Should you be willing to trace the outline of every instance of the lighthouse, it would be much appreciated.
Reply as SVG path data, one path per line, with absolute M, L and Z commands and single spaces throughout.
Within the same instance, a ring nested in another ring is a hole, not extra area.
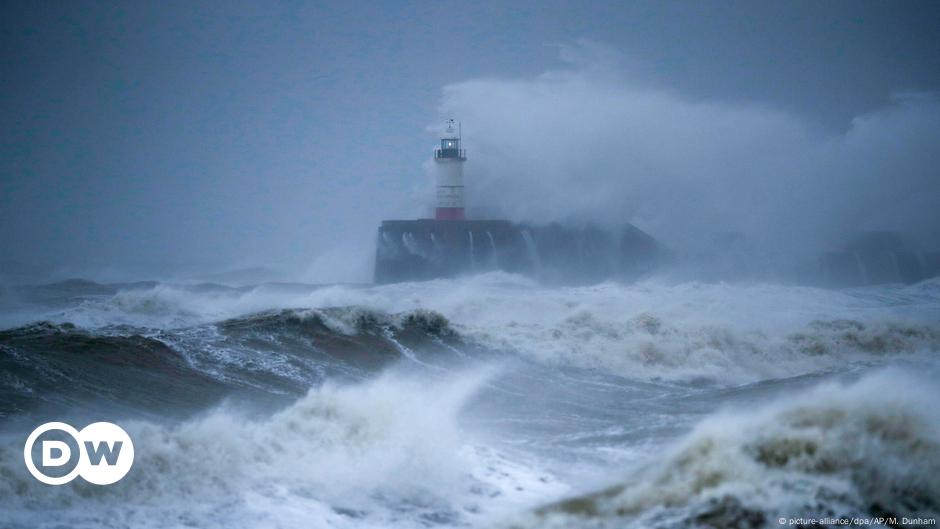
M 463 165 L 466 160 L 465 152 L 462 148 L 461 141 L 460 126 L 451 118 L 447 123 L 446 131 L 440 141 L 440 148 L 435 149 L 434 154 L 436 173 L 437 199 L 435 218 L 439 220 L 461 220 L 465 219 L 464 204 Z
M 435 218 L 382 220 L 376 241 L 374 280 L 378 284 L 408 281 L 421 281 L 498 270 L 514 273 L 529 273 L 540 279 L 552 281 L 596 282 L 608 278 L 632 278 L 648 273 L 648 265 L 658 259 L 661 251 L 656 240 L 628 223 L 620 232 L 588 226 L 567 227 L 557 224 L 545 226 L 517 224 L 505 219 L 483 218 L 465 219 L 463 166 L 466 159 L 459 122 L 452 119 L 447 121 L 439 146 L 435 145 L 433 152 L 436 189 Z

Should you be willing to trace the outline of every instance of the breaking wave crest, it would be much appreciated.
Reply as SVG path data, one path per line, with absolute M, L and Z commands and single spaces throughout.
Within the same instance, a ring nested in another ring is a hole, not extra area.
M 688 322 L 674 322 L 649 314 L 642 314 L 626 320 L 599 316 L 591 311 L 580 311 L 550 326 L 517 324 L 495 332 L 474 333 L 469 336 L 492 347 L 518 351 L 545 362 L 599 369 L 631 378 L 679 381 L 705 379 L 721 383 L 744 383 L 845 368 L 854 363 L 875 363 L 896 357 L 935 353 L 940 350 L 940 325 L 887 321 L 866 322 L 855 320 L 816 320 L 795 331 L 780 334 L 751 329 L 743 329 L 728 323 L 703 324 Z
M 776 525 L 778 518 L 879 517 L 936 518 L 940 513 L 940 417 L 934 405 L 940 397 L 937 387 L 926 377 L 895 369 L 874 373 L 851 385 L 829 384 L 756 412 L 723 413 L 705 420 L 668 453 L 636 472 L 626 483 L 601 492 L 548 506 L 514 522 L 513 526 L 538 527 L 763 527 Z
M 546 475 L 514 463 L 473 440 L 457 423 L 458 412 L 490 376 L 485 370 L 460 374 L 435 382 L 391 372 L 365 383 L 345 385 L 327 383 L 269 418 L 251 418 L 224 406 L 202 417 L 171 426 L 141 420 L 121 423 L 135 441 L 136 463 L 119 487 L 101 487 L 78 480 L 64 487 L 47 487 L 27 475 L 23 467 L 21 439 L 8 439 L 0 448 L 0 491 L 7 520 L 14 527 L 45 527 L 99 525 L 141 527 L 251 527 L 302 526 L 316 519 L 318 527 L 418 527 L 433 523 L 450 525 L 487 515 L 494 509 L 515 507 L 560 493 L 564 488 Z
M 438 356 L 456 350 L 440 346 L 456 336 L 444 316 L 421 309 L 393 315 L 355 307 L 349 308 L 273 311 L 181 329 L 167 330 L 116 326 L 85 330 L 69 323 L 57 324 L 42 322 L 0 332 L 0 416 L 24 410 L 40 401 L 55 403 L 89 400 L 118 402 L 134 407 L 156 411 L 167 409 L 188 409 L 215 402 L 234 389 L 296 396 L 327 379 L 355 379 L 401 360 L 417 360 L 415 351 L 435 345 Z

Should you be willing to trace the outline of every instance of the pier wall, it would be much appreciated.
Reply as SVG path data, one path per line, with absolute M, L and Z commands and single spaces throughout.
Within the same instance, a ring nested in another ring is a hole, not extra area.
M 527 226 L 503 220 L 448 220 L 421 219 L 384 221 L 379 228 L 376 250 L 375 282 L 380 283 L 434 279 L 497 270 L 528 275 L 549 283 L 586 283 L 612 279 L 633 279 L 652 269 L 664 252 L 659 244 L 649 235 L 630 225 L 617 230 L 604 230 L 593 226 L 565 227 L 555 224 L 544 226 Z

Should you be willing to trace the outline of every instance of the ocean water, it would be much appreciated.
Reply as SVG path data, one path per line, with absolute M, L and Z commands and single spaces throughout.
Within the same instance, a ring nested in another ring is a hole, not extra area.
M 36 287 L 5 288 L 0 295 L 0 527 L 412 528 L 425 527 L 780 527 L 779 518 L 863 517 L 938 518 L 940 508 L 940 281 L 839 290 L 769 284 L 677 283 L 653 279 L 634 284 L 607 283 L 583 287 L 546 287 L 518 276 L 492 273 L 467 278 L 382 286 L 271 284 L 234 288 L 209 284 L 138 283 L 107 285 L 76 281 Z M 33 427 L 50 419 L 82 426 L 100 419 L 120 424 L 134 440 L 136 457 L 132 471 L 118 484 L 102 487 L 78 481 L 54 488 L 29 477 L 22 460 L 23 441 Z

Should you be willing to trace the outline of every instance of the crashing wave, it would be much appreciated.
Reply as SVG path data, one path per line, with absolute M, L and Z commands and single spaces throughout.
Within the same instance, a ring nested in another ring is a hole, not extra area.
M 457 339 L 445 317 L 423 309 L 394 315 L 357 307 L 308 310 L 279 310 L 182 329 L 165 330 L 118 326 L 89 330 L 67 323 L 40 322 L 0 332 L 0 410 L 0 416 L 22 411 L 41 402 L 110 401 L 150 410 L 187 409 L 216 402 L 231 390 L 296 395 L 327 379 L 372 372 L 410 355 L 430 349 L 448 354 L 449 349 L 440 345 Z
M 394 372 L 365 383 L 351 385 L 325 384 L 269 418 L 252 418 L 223 406 L 199 418 L 171 426 L 141 421 L 121 422 L 134 441 L 136 457 L 133 470 L 115 487 L 100 487 L 79 480 L 65 487 L 48 487 L 29 477 L 22 465 L 22 438 L 5 439 L 0 445 L 0 508 L 4 513 L 4 527 L 96 526 L 106 519 L 118 526 L 165 528 L 183 526 L 214 527 L 252 526 L 383 527 L 393 526 L 416 527 L 430 524 L 461 525 L 473 520 L 563 493 L 564 487 L 547 475 L 508 460 L 492 449 L 472 442 L 457 424 L 458 413 L 490 376 L 486 371 L 475 371 L 432 382 Z
M 600 369 L 631 378 L 681 380 L 707 379 L 723 383 L 743 383 L 767 379 L 788 377 L 840 368 L 853 363 L 880 362 L 892 357 L 940 352 L 940 326 L 891 322 L 865 322 L 854 320 L 813 321 L 799 330 L 781 335 L 737 328 L 729 324 L 698 324 L 673 322 L 645 313 L 624 321 L 600 317 L 591 311 L 579 311 L 550 326 L 515 324 L 497 333 L 469 333 L 468 337 L 497 348 L 516 350 L 542 361 Z
M 848 386 L 830 384 L 756 412 L 724 413 L 706 420 L 674 448 L 630 477 L 629 481 L 607 490 L 544 507 L 509 524 L 513 527 L 607 527 L 628 528 L 731 527 L 752 528 L 778 526 L 778 519 L 805 518 L 937 518 L 940 514 L 940 417 L 934 405 L 940 394 L 928 378 L 893 369 L 874 374 Z

